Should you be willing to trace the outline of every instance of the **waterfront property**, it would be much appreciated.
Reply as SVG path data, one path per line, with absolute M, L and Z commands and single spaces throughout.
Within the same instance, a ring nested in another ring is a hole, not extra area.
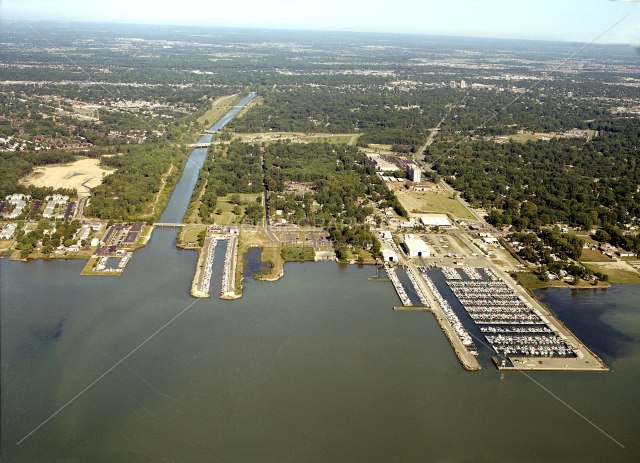
M 440 269 L 445 277 L 447 285 L 473 321 L 480 329 L 485 342 L 495 351 L 494 361 L 499 368 L 534 369 L 556 369 L 602 371 L 607 369 L 605 365 L 549 314 L 542 314 L 541 309 L 515 292 L 513 288 L 488 268 L 478 269 L 467 267 L 460 269 L 444 267 Z

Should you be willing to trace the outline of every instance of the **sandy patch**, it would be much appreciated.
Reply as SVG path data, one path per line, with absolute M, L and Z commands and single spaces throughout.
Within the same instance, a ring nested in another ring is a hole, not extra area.
M 99 159 L 82 159 L 72 163 L 61 165 L 53 165 L 35 168 L 33 173 L 19 181 L 25 185 L 33 185 L 39 187 L 51 187 L 76 189 L 79 197 L 85 197 L 91 195 L 91 189 L 101 184 L 103 180 L 104 176 L 111 174 L 114 170 L 107 170 L 99 165 Z

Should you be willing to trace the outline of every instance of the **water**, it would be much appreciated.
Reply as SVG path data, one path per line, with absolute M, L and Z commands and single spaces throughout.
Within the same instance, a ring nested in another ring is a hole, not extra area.
M 160 219 L 161 223 L 181 223 L 185 213 L 200 172 L 206 158 L 207 153 L 207 149 L 200 148 L 193 150 L 184 168 L 182 176 L 173 193 L 168 204 Z M 210 132 L 216 132 L 220 130 L 230 122 L 242 109 L 246 104 L 258 95 L 255 93 L 251 93 L 244 97 L 241 101 L 210 128 Z M 205 134 L 200 137 L 197 143 L 209 143 L 212 139 L 212 134 Z
M 188 293 L 198 254 L 175 249 L 176 230 L 156 230 L 148 246 L 136 253 L 121 278 L 79 277 L 84 261 L 34 261 L 26 264 L 0 260 L 2 404 L 0 440 L 2 461 L 189 462 L 463 461 L 636 462 L 640 453 L 637 431 L 640 381 L 640 286 L 617 286 L 605 292 L 543 291 L 538 295 L 613 368 L 608 374 L 571 373 L 501 374 L 489 365 L 477 373 L 464 372 L 431 313 L 393 313 L 399 302 L 391 283 L 369 282 L 373 268 L 319 263 L 287 264 L 284 278 L 276 282 L 257 282 L 249 276 L 259 266 L 255 250 L 247 256 L 243 298 L 229 303 L 215 297 L 195 301 Z M 162 221 L 180 221 L 195 181 L 189 167 L 170 201 Z M 530 378 L 560 397 L 627 448 L 623 449 L 559 402 Z M 61 407 L 60 412 L 20 444 L 16 444 Z M 222 248 L 216 250 L 214 279 L 221 261 Z M 219 281 L 212 282 L 212 295 L 219 291 Z M 81 392 L 109 370 L 99 382 Z M 194 150 L 195 164 L 201 154 Z
M 122 278 L 85 278 L 78 276 L 83 262 L 67 261 L 16 263 L 5 259 L 0 263 L 2 298 L 2 461 L 404 461 L 568 461 L 636 461 L 640 353 L 640 322 L 637 309 L 625 303 L 639 298 L 638 287 L 622 286 L 609 291 L 575 295 L 563 290 L 546 291 L 542 299 L 564 315 L 568 325 L 584 338 L 607 329 L 610 334 L 623 334 L 624 346 L 604 356 L 614 371 L 607 374 L 536 374 L 532 376 L 628 447 L 624 451 L 520 373 L 509 373 L 501 381 L 499 372 L 488 365 L 478 374 L 463 371 L 433 317 L 425 313 L 395 313 L 390 309 L 399 302 L 390 283 L 368 282 L 372 268 L 319 263 L 287 264 L 285 278 L 273 283 L 253 281 L 247 274 L 244 298 L 230 303 L 213 298 L 199 302 L 18 447 L 15 443 L 193 301 L 187 294 L 197 254 L 174 250 L 175 231 L 156 231 L 149 246 L 137 253 Z M 595 305 L 603 311 L 581 330 L 578 321 Z M 33 282 L 31 291 L 24 291 L 25 281 Z

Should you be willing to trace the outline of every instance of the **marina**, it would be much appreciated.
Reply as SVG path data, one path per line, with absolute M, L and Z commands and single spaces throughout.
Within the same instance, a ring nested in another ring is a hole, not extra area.
M 406 292 L 404 287 L 399 279 L 395 268 L 390 266 L 385 266 L 385 270 L 395 289 L 402 303 L 405 307 L 413 306 L 414 305 L 409 297 Z
M 439 268 L 445 278 L 446 284 L 478 329 L 489 347 L 498 355 L 492 358 L 499 369 L 515 368 L 522 369 L 554 369 L 558 368 L 571 369 L 602 370 L 607 368 L 584 346 L 580 346 L 578 341 L 568 330 L 564 329 L 549 315 L 544 315 L 536 309 L 532 301 L 527 301 L 508 284 L 488 268 L 479 269 L 466 267 L 460 270 L 449 267 Z M 571 363 L 560 362 L 576 361 L 578 365 L 571 367 Z
M 469 353 L 476 357 L 479 355 L 478 350 L 470 334 L 464 327 L 462 323 L 451 307 L 448 301 L 442 296 L 433 282 L 427 273 L 425 267 L 418 267 L 419 270 L 433 296 L 441 307 L 445 317 L 450 324 L 461 341 Z
M 224 267 L 222 279 L 221 293 L 220 296 L 223 299 L 235 299 L 239 297 L 236 293 L 236 282 L 235 278 L 238 248 L 238 236 L 232 233 L 229 238 L 225 256 Z

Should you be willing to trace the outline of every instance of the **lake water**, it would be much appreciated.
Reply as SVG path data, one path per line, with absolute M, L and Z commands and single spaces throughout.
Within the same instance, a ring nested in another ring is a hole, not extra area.
M 229 303 L 216 298 L 195 300 L 188 293 L 198 254 L 175 249 L 176 230 L 156 230 L 149 244 L 134 255 L 121 278 L 80 277 L 84 261 L 33 261 L 26 264 L 0 259 L 1 371 L 1 453 L 3 462 L 185 462 L 394 462 L 513 462 L 637 462 L 640 455 L 638 424 L 640 417 L 640 286 L 617 286 L 605 291 L 545 290 L 537 294 L 612 367 L 611 373 L 500 373 L 484 359 L 483 370 L 474 374 L 463 370 L 431 313 L 393 313 L 399 301 L 390 282 L 369 282 L 373 268 L 320 263 L 287 264 L 284 278 L 276 282 L 256 282 L 249 275 L 260 266 L 256 250 L 249 254 L 243 298 Z M 197 149 L 161 220 L 181 221 L 204 154 Z M 211 294 L 218 292 L 223 249 L 217 250 Z M 627 448 L 621 447 L 595 427 L 596 425 Z M 33 430 L 59 410 L 57 414 L 29 436 Z
M 2 461 L 319 461 L 637 461 L 640 375 L 640 318 L 637 305 L 640 295 L 638 286 L 619 286 L 604 292 L 573 293 L 565 290 L 546 290 L 542 297 L 583 340 L 600 339 L 592 345 L 613 369 L 607 374 L 538 373 L 531 376 L 626 446 L 623 450 L 521 373 L 501 374 L 486 362 L 478 374 L 463 371 L 433 317 L 427 313 L 395 313 L 390 309 L 399 302 L 390 283 L 368 282 L 372 268 L 321 263 L 287 264 L 285 278 L 273 284 L 246 279 L 244 298 L 229 303 L 215 298 L 196 301 L 187 294 L 197 254 L 174 249 L 175 231 L 156 231 L 149 246 L 138 252 L 120 279 L 79 277 L 83 262 L 67 261 L 17 263 L 3 259 L 0 264 L 2 299 Z M 17 442 L 191 303 L 191 308 L 21 444 Z

